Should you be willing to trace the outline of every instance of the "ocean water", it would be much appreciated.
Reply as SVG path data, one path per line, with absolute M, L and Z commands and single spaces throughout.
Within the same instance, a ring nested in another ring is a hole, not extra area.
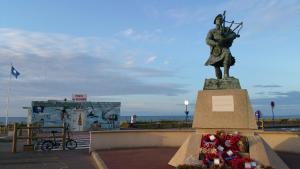
M 153 121 L 151 122 L 162 121 L 185 121 L 186 116 L 138 116 L 137 114 L 137 121 L 148 122 Z M 9 117 L 8 120 L 9 123 L 27 123 L 27 117 Z M 298 115 L 292 115 L 288 116 L 275 116 L 275 118 L 279 118 L 284 119 L 284 118 L 289 119 L 300 119 L 300 116 Z M 125 121 L 130 122 L 130 116 L 121 116 L 120 118 L 120 122 L 124 122 Z M 0 117 L 0 124 L 5 124 L 5 117 Z M 193 116 L 188 116 L 188 120 L 192 120 L 193 118 Z M 273 118 L 270 116 L 266 116 L 262 118 Z
M 183 121 L 185 120 L 185 116 L 137 116 L 137 121 L 149 122 L 151 121 L 155 122 L 156 121 L 167 121 L 171 120 L 178 121 Z M 8 117 L 8 122 L 11 123 L 27 123 L 27 117 Z M 130 122 L 130 116 L 121 116 L 120 119 L 121 122 L 126 121 Z M 5 124 L 5 117 L 0 117 L 0 124 Z M 193 117 L 192 116 L 188 116 L 188 120 L 192 120 Z
M 274 118 L 277 119 L 300 119 L 300 115 L 275 115 Z M 263 116 L 263 118 L 267 118 L 271 119 L 273 117 L 269 115 L 270 116 Z
M 148 122 L 153 121 L 151 122 L 162 121 L 185 121 L 186 116 L 138 116 L 138 114 L 136 120 L 142 122 Z M 120 119 L 121 122 L 125 121 L 130 122 L 130 116 L 121 116 Z M 188 116 L 188 120 L 192 120 L 193 118 L 193 116 Z
M 162 121 L 185 121 L 185 116 L 137 116 L 137 121 L 142 122 L 148 122 L 153 121 L 151 122 Z M 271 131 L 285 131 L 300 132 L 300 127 L 285 128 L 283 127 L 281 128 L 267 128 L 264 130 Z M 27 123 L 27 117 L 9 117 L 8 119 L 9 123 Z M 120 122 L 130 122 L 130 116 L 121 116 L 120 118 Z M 280 117 L 277 118 L 296 119 L 300 119 L 299 116 L 282 116 Z M 0 125 L 4 125 L 5 123 L 5 117 L 0 117 Z M 188 120 L 192 120 L 194 116 L 190 116 L 189 115 Z M 263 117 L 266 118 L 270 118 L 268 117 Z
M 8 122 L 9 124 L 12 123 L 10 124 L 15 123 L 27 123 L 27 117 L 8 117 Z M 6 122 L 6 118 L 4 117 L 0 117 L 0 125 L 3 124 L 7 123 Z

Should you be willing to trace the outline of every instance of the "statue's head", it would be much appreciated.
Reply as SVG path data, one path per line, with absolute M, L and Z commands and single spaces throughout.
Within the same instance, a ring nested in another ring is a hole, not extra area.
M 218 14 L 215 18 L 214 20 L 214 24 L 221 25 L 223 22 L 223 18 L 222 14 Z

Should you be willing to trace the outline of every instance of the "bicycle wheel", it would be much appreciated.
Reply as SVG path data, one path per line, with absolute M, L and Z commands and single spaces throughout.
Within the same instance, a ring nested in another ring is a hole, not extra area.
M 41 145 L 42 147 L 43 140 L 39 139 L 37 139 L 36 143 L 34 145 L 34 150 L 36 151 L 41 150 Z
M 43 142 L 41 146 L 41 149 L 44 151 L 49 151 L 53 149 L 53 142 L 49 140 L 47 140 Z
M 69 139 L 66 143 L 66 148 L 70 149 L 68 150 L 72 150 L 76 149 L 77 145 L 77 142 L 75 140 L 71 139 Z

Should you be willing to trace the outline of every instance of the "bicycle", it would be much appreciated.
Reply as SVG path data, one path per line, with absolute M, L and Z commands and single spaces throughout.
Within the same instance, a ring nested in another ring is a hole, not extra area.
M 59 148 L 61 144 L 57 141 L 55 133 L 57 133 L 57 131 L 51 131 L 53 138 L 53 140 L 47 140 L 43 141 L 42 145 L 41 146 L 41 150 L 45 151 L 49 151 L 53 149 L 54 148 Z M 67 139 L 65 143 L 66 148 L 70 150 L 72 150 L 76 149 L 77 145 L 77 142 L 73 139 L 70 138 L 70 132 L 71 131 L 67 130 L 68 132 L 67 136 L 68 135 Z
M 71 135 L 73 135 L 71 131 L 69 129 L 69 128 L 68 126 L 66 132 L 67 130 L 67 140 L 65 144 L 66 144 L 66 146 L 69 150 L 73 150 L 77 148 L 77 141 L 76 141 L 70 137 L 70 132 L 71 133 Z
M 41 136 L 43 135 L 43 133 L 41 129 L 36 129 L 34 130 L 33 131 L 33 138 L 34 146 L 34 150 L 37 151 L 41 150 L 41 147 L 44 140 Z

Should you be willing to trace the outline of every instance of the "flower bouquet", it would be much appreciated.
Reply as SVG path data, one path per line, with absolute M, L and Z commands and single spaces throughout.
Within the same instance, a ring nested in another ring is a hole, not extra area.
M 243 136 L 236 132 L 233 134 L 229 134 L 222 131 L 218 131 L 214 134 L 203 134 L 201 138 L 200 146 L 200 150 L 198 159 L 191 156 L 186 159 L 185 163 L 186 165 L 180 165 L 175 169 L 274 169 L 271 167 L 266 167 L 262 165 L 258 165 L 256 161 L 250 158 L 249 151 L 249 143 L 247 137 Z

